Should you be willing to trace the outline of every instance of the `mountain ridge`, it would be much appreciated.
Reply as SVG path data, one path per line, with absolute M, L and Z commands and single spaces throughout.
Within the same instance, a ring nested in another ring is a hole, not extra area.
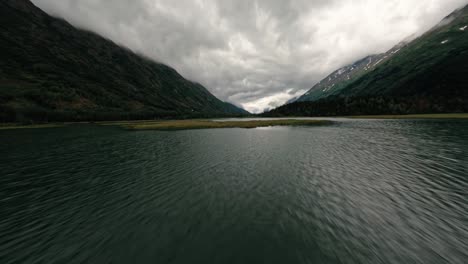
M 0 48 L 0 121 L 6 122 L 39 121 L 71 121 L 170 118 L 209 117 L 237 116 L 249 113 L 231 104 L 223 102 L 214 96 L 203 85 L 183 78 L 175 69 L 138 54 L 90 31 L 78 29 L 62 19 L 51 17 L 28 0 L 5 0 L 0 3 Z
M 468 112 L 468 67 L 466 67 L 468 60 L 468 5 L 454 11 L 435 26 L 420 36 L 407 43 L 397 52 L 371 70 L 355 76 L 348 82 L 339 82 L 335 84 L 339 89 L 332 93 L 314 88 L 300 100 L 265 113 L 266 116 L 311 115 L 355 115 L 378 114 L 408 114 L 431 113 L 449 113 Z M 311 94 L 316 97 L 307 98 Z
M 333 72 L 315 85 L 307 92 L 294 101 L 300 102 L 307 101 L 315 101 L 336 94 L 349 83 L 369 71 L 371 71 L 377 67 L 380 63 L 384 62 L 400 51 L 407 43 L 406 41 L 402 41 L 386 52 L 378 54 L 372 54 L 365 57 L 338 69 Z

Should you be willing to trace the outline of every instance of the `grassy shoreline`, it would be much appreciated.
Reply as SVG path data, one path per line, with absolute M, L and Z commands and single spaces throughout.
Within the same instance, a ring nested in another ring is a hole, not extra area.
M 344 118 L 361 119 L 468 119 L 468 113 L 455 113 L 453 114 L 422 114 L 400 115 L 374 115 L 352 116 L 348 116 Z
M 6 124 L 0 124 L 0 131 L 2 130 L 6 130 L 25 129 L 34 129 L 53 128 L 62 127 L 66 125 L 67 124 L 61 123 L 41 124 L 22 125 L 18 124 L 13 124 L 10 123 Z
M 176 130 L 211 129 L 232 128 L 244 128 L 246 129 L 262 127 L 283 126 L 314 126 L 331 124 L 331 121 L 321 120 L 307 120 L 287 119 L 285 120 L 260 120 L 238 121 L 223 121 L 201 120 L 184 120 L 162 121 L 129 122 L 125 122 L 108 124 L 106 125 L 115 125 L 130 130 L 163 130 L 167 131 Z

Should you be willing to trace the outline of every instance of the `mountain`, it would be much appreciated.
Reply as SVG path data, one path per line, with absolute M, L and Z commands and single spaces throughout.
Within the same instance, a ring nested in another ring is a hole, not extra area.
M 45 121 L 70 121 L 93 120 L 172 118 L 227 116 L 243 115 L 248 113 L 233 105 L 221 101 L 214 96 L 202 85 L 185 79 L 173 69 L 165 65 L 152 61 L 91 32 L 77 29 L 65 21 L 51 17 L 27 0 L 1 0 L 0 8 L 0 122 Z
M 406 42 L 402 42 L 387 52 L 368 56 L 351 64 L 337 70 L 318 83 L 306 93 L 294 101 L 302 102 L 307 101 L 315 101 L 338 93 L 349 84 L 366 73 L 373 70 L 380 64 L 387 61 L 400 51 L 406 44 Z
M 354 64 L 339 70 L 317 85 L 297 101 L 274 110 L 265 115 L 344 115 L 367 114 L 394 114 L 429 113 L 468 112 L 468 5 L 452 13 L 428 32 L 408 43 L 403 43 L 384 54 L 368 57 Z M 379 58 L 383 60 L 366 71 L 367 62 Z

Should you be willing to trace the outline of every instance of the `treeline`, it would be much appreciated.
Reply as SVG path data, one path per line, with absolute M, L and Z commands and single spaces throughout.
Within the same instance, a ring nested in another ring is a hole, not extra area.
M 468 112 L 468 97 L 462 97 L 426 96 L 407 96 L 403 97 L 383 96 L 367 96 L 363 97 L 351 97 L 329 98 L 313 102 L 297 102 L 283 106 L 266 113 L 261 116 L 270 117 L 295 116 L 339 116 L 362 115 L 393 115 L 416 114 L 439 113 L 464 113 Z

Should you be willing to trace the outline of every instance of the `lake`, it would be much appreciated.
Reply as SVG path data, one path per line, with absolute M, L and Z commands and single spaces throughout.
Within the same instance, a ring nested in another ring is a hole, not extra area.
M 129 132 L 118 128 L 93 125 L 76 125 L 60 128 L 0 131 L 0 263 L 9 263 L 435 263 L 465 263 L 468 259 L 468 120 L 355 120 L 339 119 L 335 125 L 312 127 L 289 127 L 246 129 L 221 129 L 162 132 L 154 131 Z

